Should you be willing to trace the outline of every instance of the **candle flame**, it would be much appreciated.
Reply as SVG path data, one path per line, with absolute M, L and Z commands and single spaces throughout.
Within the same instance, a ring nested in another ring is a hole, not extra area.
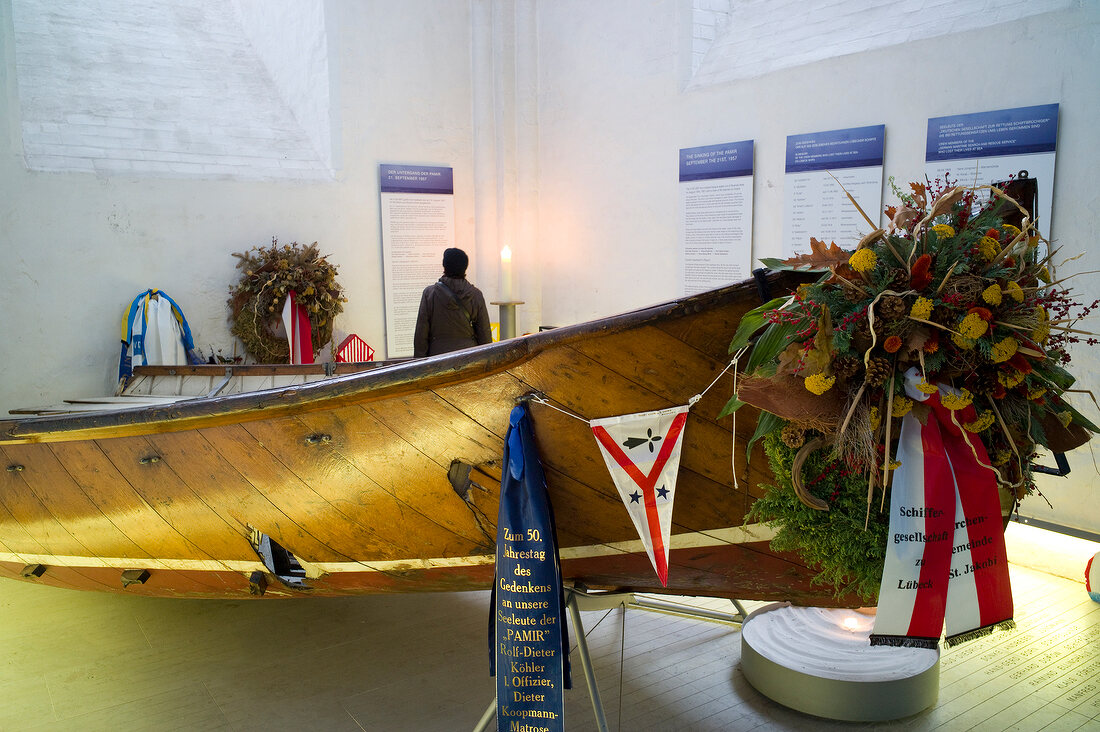
M 854 632 L 858 627 L 858 620 L 854 617 L 846 617 L 843 622 L 843 627 L 850 632 Z
M 509 246 L 505 245 L 501 250 L 500 254 L 502 262 L 507 263 L 511 261 L 512 252 Z

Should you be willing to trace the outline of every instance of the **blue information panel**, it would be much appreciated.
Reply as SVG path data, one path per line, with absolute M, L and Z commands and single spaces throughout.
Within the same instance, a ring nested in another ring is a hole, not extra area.
M 1058 104 L 1035 106 L 933 118 L 928 121 L 926 161 L 935 161 L 1054 152 L 1056 147 L 1058 112 Z
M 553 517 L 526 405 L 514 406 L 505 443 L 497 533 L 496 571 L 490 657 L 497 676 L 497 729 L 506 731 L 547 732 L 564 730 L 564 689 L 569 686 L 568 639 L 562 621 L 564 602 Z
M 785 173 L 833 170 L 845 168 L 879 166 L 883 164 L 884 137 L 885 125 L 878 125 L 787 136 Z
M 753 139 L 738 142 L 680 149 L 679 176 L 680 182 L 745 176 L 753 175 Z
M 885 124 L 793 135 L 787 136 L 784 187 L 784 251 L 787 257 L 809 252 L 812 238 L 851 249 L 870 228 L 860 210 L 876 221 L 881 209 Z
M 448 167 L 380 164 L 380 184 L 382 193 L 420 193 L 453 194 L 453 169 Z
M 750 277 L 753 185 L 753 140 L 741 141 L 683 149 L 679 150 L 681 273 L 683 293 L 689 295 Z
M 1006 181 L 1028 179 L 1029 201 L 1019 201 L 1030 213 L 1041 233 L 1050 237 L 1059 104 L 1042 105 L 933 118 L 928 120 L 925 174 L 934 186 L 945 185 L 947 180 L 954 185 L 974 186 L 993 185 L 1003 188 Z M 984 197 L 975 200 L 976 207 L 983 203 Z
M 455 245 L 453 174 L 451 167 L 404 164 L 379 164 L 379 171 L 387 358 L 412 356 L 416 319 L 423 290 L 440 276 L 443 251 Z

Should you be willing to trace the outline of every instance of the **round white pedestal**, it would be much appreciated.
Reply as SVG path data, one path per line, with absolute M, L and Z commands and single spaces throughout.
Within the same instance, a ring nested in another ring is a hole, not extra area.
M 868 640 L 875 617 L 852 610 L 794 607 L 781 602 L 761 608 L 750 614 L 742 626 L 742 671 L 755 689 L 780 704 L 811 715 L 843 721 L 881 721 L 906 717 L 932 706 L 937 699 L 939 683 L 939 650 L 870 646 Z

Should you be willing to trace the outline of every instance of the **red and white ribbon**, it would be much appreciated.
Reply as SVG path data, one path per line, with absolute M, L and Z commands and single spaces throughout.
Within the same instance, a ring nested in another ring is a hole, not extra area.
M 903 417 L 897 457 L 901 464 L 893 476 L 889 535 L 878 608 L 871 644 L 935 647 L 946 623 L 946 645 L 952 645 L 989 632 L 996 627 L 1011 627 L 1013 608 L 996 479 L 985 448 L 977 436 L 969 434 L 960 426 L 977 420 L 973 405 L 952 411 L 942 405 L 940 394 L 955 394 L 950 386 L 938 385 L 939 391 L 931 396 L 914 388 L 921 376 L 914 368 L 906 373 L 906 394 L 932 407 L 924 425 L 910 414 Z
M 282 319 L 288 340 L 289 346 L 289 364 L 313 364 L 314 360 L 312 341 L 311 325 L 306 308 L 296 302 L 296 291 L 290 290 L 287 295 L 282 312 Z

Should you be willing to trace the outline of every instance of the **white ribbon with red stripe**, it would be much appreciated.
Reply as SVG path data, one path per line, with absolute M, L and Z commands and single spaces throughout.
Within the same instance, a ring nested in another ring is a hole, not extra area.
M 930 396 L 914 388 L 921 376 L 914 368 L 906 373 L 906 394 L 932 408 L 924 425 L 910 414 L 903 417 L 897 457 L 901 464 L 893 476 L 889 535 L 878 608 L 871 644 L 935 647 L 946 623 L 946 642 L 949 646 L 992 631 L 994 627 L 1011 627 L 1013 608 L 995 474 L 981 440 L 960 427 L 977 419 L 973 405 L 952 412 L 941 404 L 940 393 L 955 393 L 951 386 L 939 385 L 939 392 Z
M 282 319 L 288 340 L 289 348 L 289 364 L 313 364 L 314 360 L 312 341 L 311 325 L 306 308 L 296 302 L 296 291 L 290 290 L 287 295 L 282 312 Z
M 607 467 L 663 586 L 667 586 L 670 531 L 674 496 L 684 428 L 689 407 L 685 406 L 594 420 L 589 423 L 600 447 Z

